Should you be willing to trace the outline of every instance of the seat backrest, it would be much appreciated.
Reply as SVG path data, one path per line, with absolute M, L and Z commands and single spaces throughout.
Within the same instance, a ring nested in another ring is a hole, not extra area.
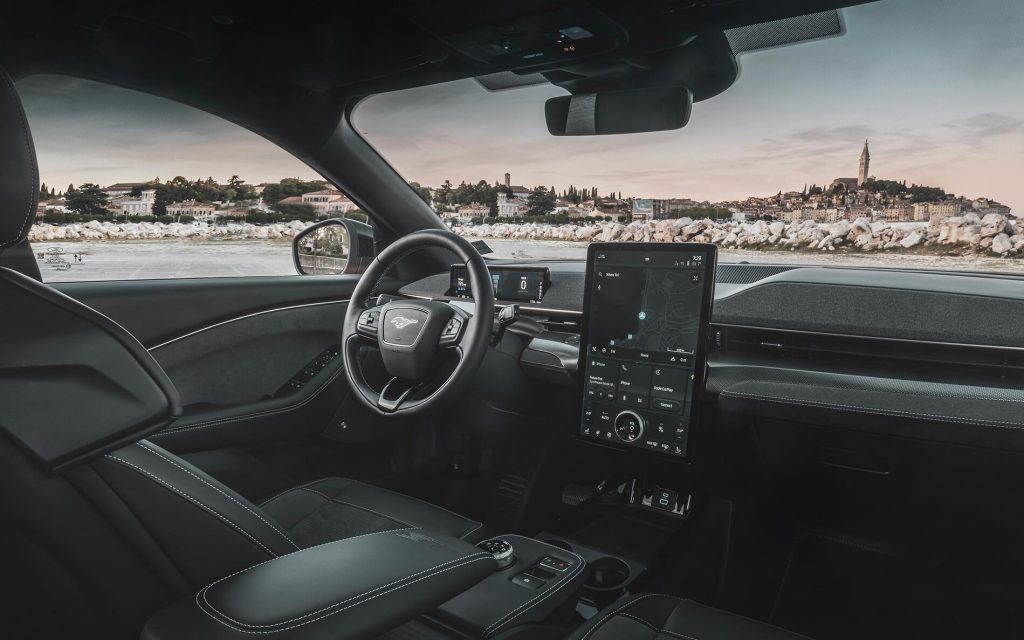
M 38 266 L 28 247 L 27 236 L 35 215 L 39 192 L 38 185 L 38 171 L 34 147 L 27 119 L 11 78 L 4 69 L 0 66 L 0 266 L 15 269 L 38 280 L 40 276 Z
M 182 408 L 174 386 L 143 345 L 110 318 L 17 271 L 0 266 L 0 512 L 0 551 L 5 565 L 0 577 L 0 633 L 3 637 L 56 638 L 80 637 L 137 638 L 148 616 L 167 603 L 229 573 L 299 548 L 289 535 L 244 498 L 176 456 L 143 440 L 179 417 Z M 11 78 L 0 68 L 0 252 L 26 245 L 38 184 L 30 136 Z

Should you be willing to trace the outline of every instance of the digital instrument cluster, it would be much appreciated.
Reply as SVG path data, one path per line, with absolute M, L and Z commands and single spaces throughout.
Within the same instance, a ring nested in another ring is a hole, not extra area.
M 583 333 L 581 341 L 581 414 L 578 435 L 583 439 L 621 447 L 636 448 L 684 459 L 690 457 L 691 429 L 695 422 L 703 392 L 707 340 L 717 251 L 713 245 L 612 243 L 589 245 Z
M 495 299 L 523 303 L 540 303 L 550 283 L 550 276 L 548 267 L 512 267 L 490 266 L 489 270 L 491 275 Z M 463 265 L 451 265 L 449 295 L 458 298 L 470 299 L 473 297 L 467 268 Z

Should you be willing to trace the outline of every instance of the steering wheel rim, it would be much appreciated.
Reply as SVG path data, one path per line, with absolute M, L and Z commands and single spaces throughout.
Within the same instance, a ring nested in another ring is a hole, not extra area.
M 377 256 L 362 275 L 353 293 L 345 315 L 342 331 L 342 355 L 345 372 L 358 400 L 378 415 L 389 417 L 421 416 L 446 407 L 468 388 L 488 349 L 492 330 L 494 302 L 491 278 L 485 261 L 468 240 L 448 231 L 430 229 L 412 233 L 393 243 Z M 475 310 L 471 316 L 441 301 L 403 300 L 376 307 L 366 303 L 389 268 L 410 253 L 430 247 L 446 249 L 454 253 L 467 268 L 474 296 Z M 439 339 L 436 356 L 453 350 L 459 359 L 449 376 L 425 397 L 416 398 L 413 392 L 428 382 L 438 382 L 431 379 L 416 380 L 415 375 L 422 366 L 418 359 L 414 365 L 393 359 L 416 356 L 404 353 L 413 349 L 429 350 L 429 341 L 434 340 L 438 319 L 444 320 L 445 308 L 463 324 L 453 342 L 447 334 Z M 368 329 L 360 320 L 374 310 L 379 310 L 376 332 L 377 347 L 385 358 L 385 367 L 393 378 L 380 393 L 367 383 L 358 362 L 359 347 L 372 344 Z M 401 321 L 410 322 L 406 315 L 418 314 L 410 323 L 421 325 L 411 329 L 419 332 L 409 344 L 386 341 L 384 324 L 389 323 L 387 330 L 394 332 Z M 395 401 L 384 397 L 392 384 L 408 386 L 408 390 Z M 408 380 L 392 374 L 392 368 L 402 370 L 417 369 Z M 404 315 L 390 319 L 397 309 L 403 310 Z

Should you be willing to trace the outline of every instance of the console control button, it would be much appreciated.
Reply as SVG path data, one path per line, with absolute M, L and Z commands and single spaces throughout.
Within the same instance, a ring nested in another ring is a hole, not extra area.
M 546 569 L 557 572 L 562 572 L 568 569 L 572 564 L 568 561 L 559 559 L 549 556 L 547 556 L 540 561 L 539 566 Z
M 678 492 L 664 489 L 656 489 L 653 494 L 651 503 L 655 508 L 670 511 L 675 510 L 678 502 Z
M 638 440 L 643 434 L 645 425 L 643 419 L 637 414 L 631 411 L 623 411 L 615 418 L 614 427 L 615 434 L 624 442 L 631 443 Z
M 535 576 L 526 573 L 522 573 L 515 576 L 511 579 L 512 583 L 531 590 L 535 590 L 547 583 L 545 581 Z

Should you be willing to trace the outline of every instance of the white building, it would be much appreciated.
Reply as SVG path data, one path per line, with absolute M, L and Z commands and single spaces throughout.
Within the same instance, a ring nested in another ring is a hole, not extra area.
M 156 191 L 153 189 L 142 190 L 138 197 L 133 197 L 129 195 L 122 195 L 117 197 L 111 198 L 108 208 L 112 208 L 119 212 L 121 215 L 133 217 L 140 216 L 149 216 L 153 215 L 153 206 L 155 202 L 155 195 Z
M 347 195 L 336 189 L 328 189 L 306 193 L 301 196 L 301 204 L 307 205 L 313 208 L 316 213 L 319 217 L 328 217 L 332 215 L 343 214 L 358 208 L 356 204 L 349 199 Z
M 516 198 L 508 199 L 507 195 L 503 192 L 498 192 L 497 197 L 498 217 L 512 217 L 524 215 L 528 207 L 527 201 L 522 198 Z
M 198 221 L 208 221 L 215 217 L 216 207 L 209 203 L 199 202 L 192 200 L 186 200 L 167 205 L 166 210 L 167 215 L 174 216 L 190 216 L 194 218 Z
M 116 183 L 106 187 L 103 191 L 107 195 L 108 199 L 112 199 L 125 196 L 129 196 L 133 190 L 141 187 L 146 183 Z

